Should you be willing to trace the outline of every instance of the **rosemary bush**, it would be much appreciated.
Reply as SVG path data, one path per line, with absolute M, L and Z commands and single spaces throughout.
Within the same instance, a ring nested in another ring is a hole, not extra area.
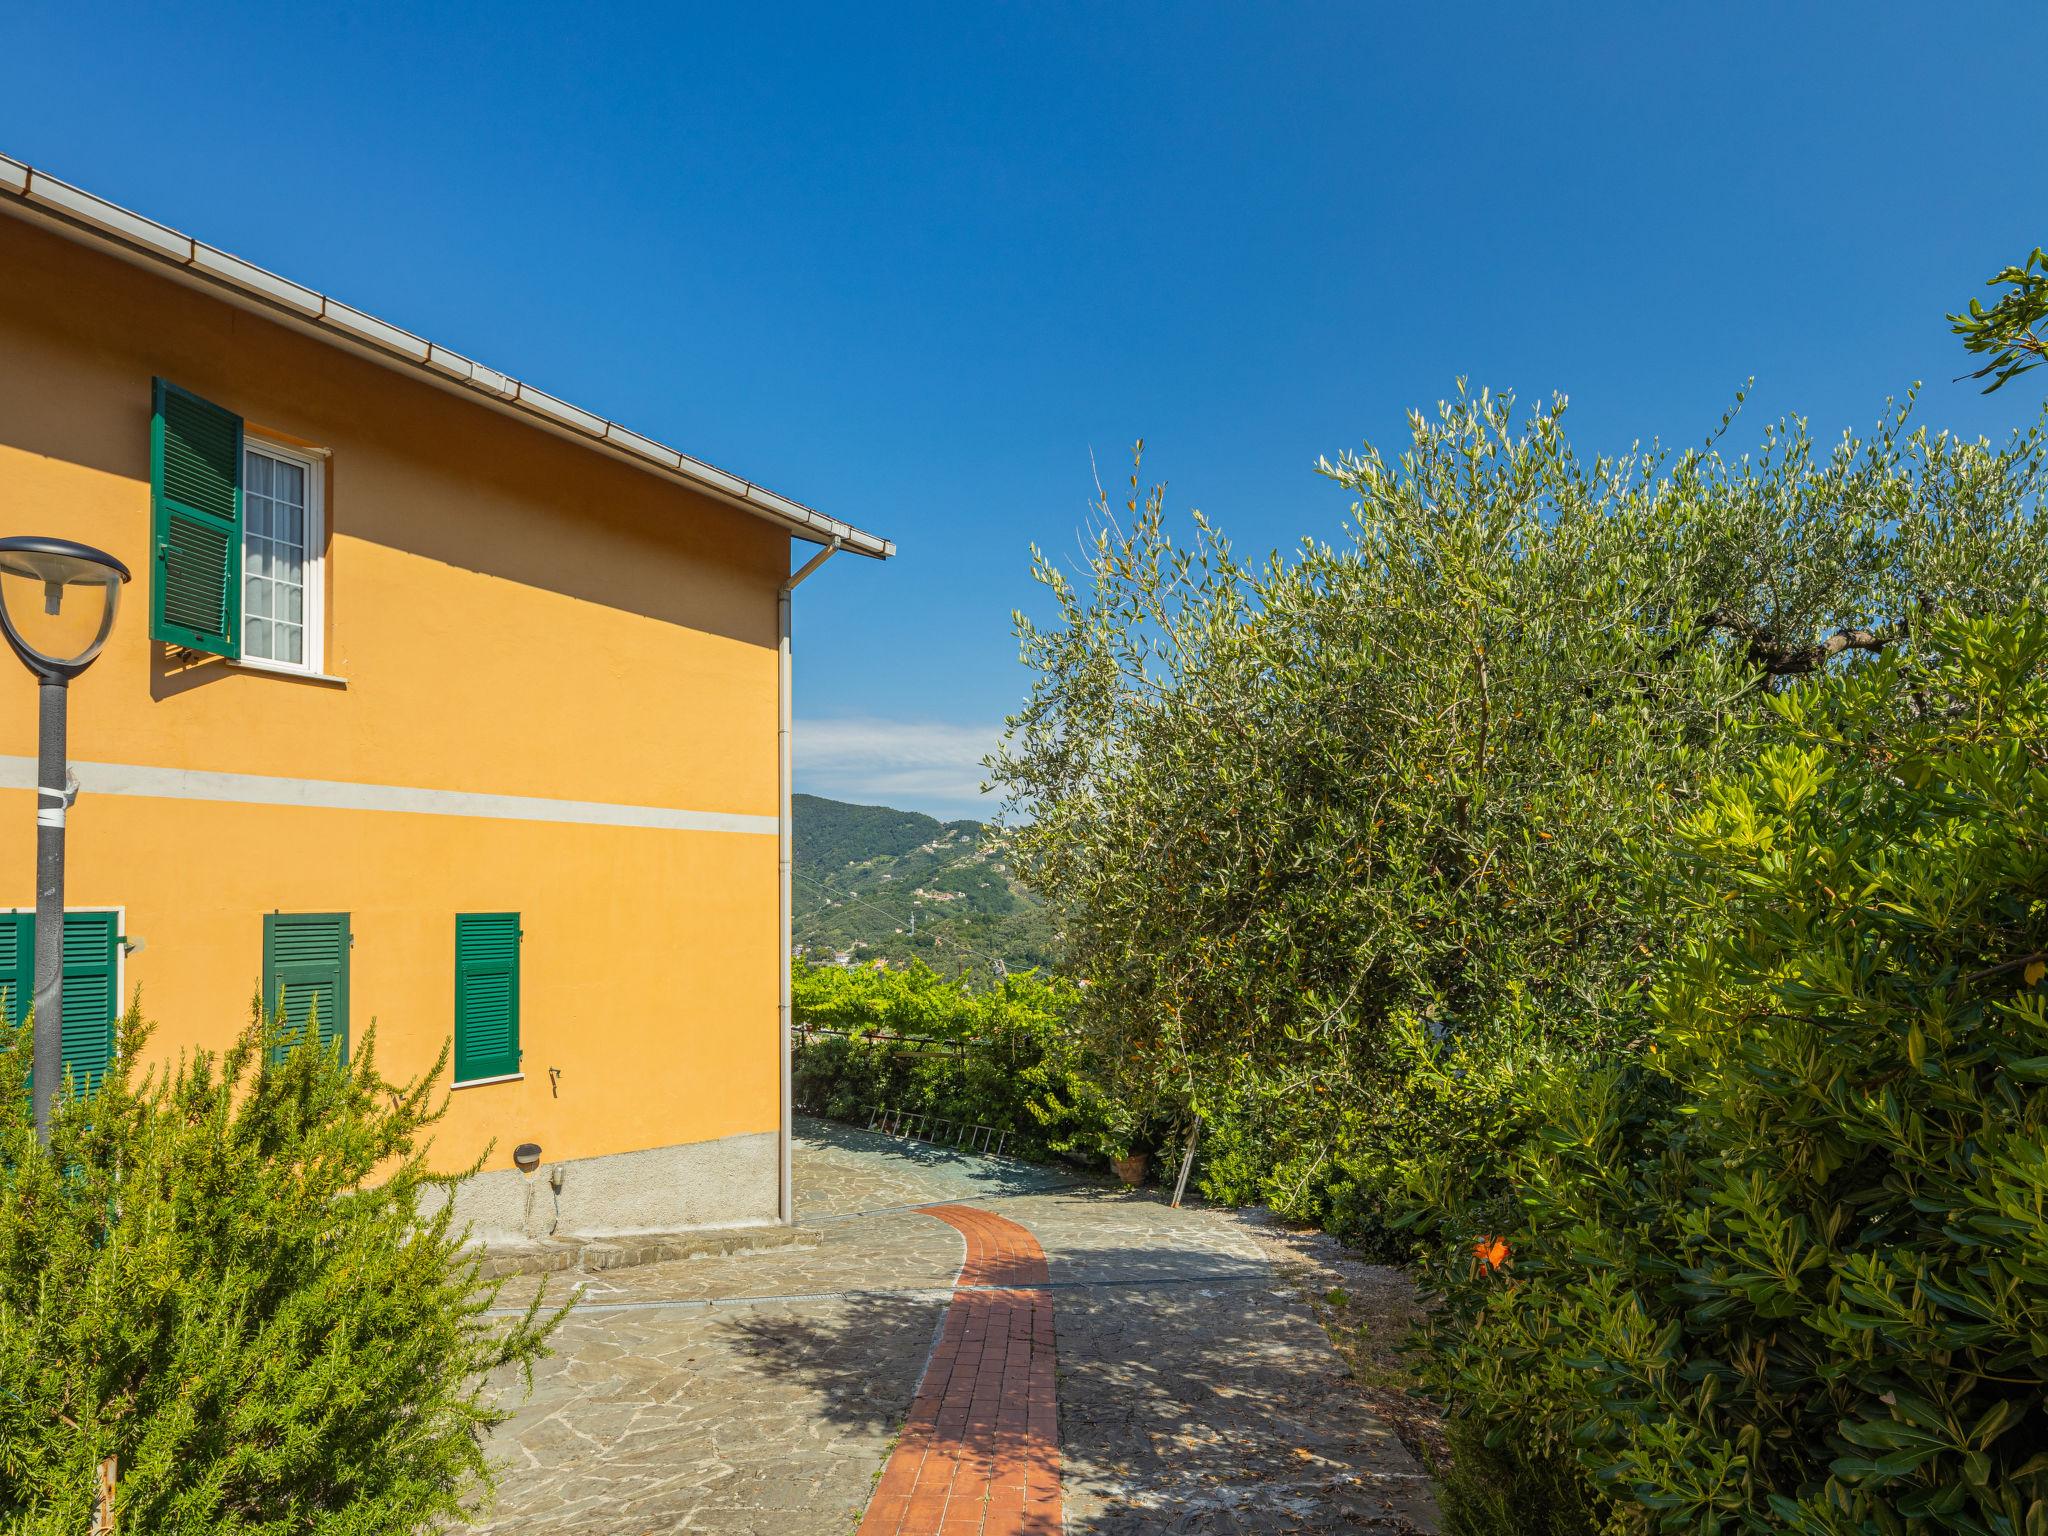
M 114 1457 L 121 1528 L 154 1533 L 375 1533 L 428 1531 L 475 1508 L 489 1487 L 482 1434 L 503 1417 L 488 1376 L 506 1366 L 529 1372 L 559 1314 L 487 1319 L 497 1286 L 482 1280 L 445 1203 L 423 1215 L 421 1195 L 452 1180 L 429 1171 L 427 1132 L 440 1114 L 429 1092 L 439 1070 L 409 1084 L 388 1084 L 377 1071 L 374 1030 L 349 1064 L 309 1039 L 284 1052 L 275 1025 L 256 1021 L 225 1053 L 198 1051 L 142 1072 L 135 1063 L 149 1030 L 133 1007 L 118 1027 L 116 1062 L 97 1092 L 63 1099 L 47 1149 L 35 1138 L 26 1095 L 0 1095 L 0 1529 L 71 1536 L 92 1524 L 97 1468 Z M 27 1028 L 0 1039 L 0 1081 L 24 1081 L 31 1048 Z

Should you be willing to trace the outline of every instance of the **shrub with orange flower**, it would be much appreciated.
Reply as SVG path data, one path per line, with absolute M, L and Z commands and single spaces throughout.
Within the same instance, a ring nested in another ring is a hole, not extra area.
M 1500 1269 L 1509 1256 L 1510 1250 L 1505 1238 L 1490 1236 L 1483 1236 L 1474 1244 L 1473 1253 L 1483 1268 L 1489 1271 Z

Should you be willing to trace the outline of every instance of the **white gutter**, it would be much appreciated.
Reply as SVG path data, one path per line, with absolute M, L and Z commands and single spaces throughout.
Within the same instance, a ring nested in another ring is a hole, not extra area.
M 707 464 L 456 353 L 7 157 L 0 155 L 0 209 L 354 354 L 402 372 L 769 521 L 796 536 L 882 560 L 896 553 L 893 543 Z
M 834 539 L 787 579 L 778 593 L 779 675 L 779 819 L 778 830 L 780 959 L 778 1018 L 780 1086 L 778 1217 L 784 1225 L 794 1222 L 792 1155 L 793 1121 L 792 1076 L 793 849 L 792 654 L 792 591 L 843 547 Z

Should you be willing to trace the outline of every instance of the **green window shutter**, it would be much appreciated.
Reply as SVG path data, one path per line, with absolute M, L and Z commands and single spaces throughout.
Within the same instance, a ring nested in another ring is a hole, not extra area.
M 113 1057 L 120 938 L 115 913 L 104 911 L 73 911 L 65 913 L 63 945 L 62 1064 L 80 1091 L 93 1092 L 102 1081 Z M 35 914 L 28 912 L 0 913 L 0 1005 L 9 1024 L 18 1026 L 26 1018 L 33 1000 Z
M 264 1007 L 270 1011 L 282 1010 L 289 1043 L 295 1043 L 311 1019 L 317 1019 L 320 1043 L 338 1048 L 344 1061 L 348 1054 L 348 994 L 350 930 L 348 913 L 302 914 L 273 913 L 264 915 L 263 940 Z
M 0 1015 L 8 1025 L 18 1026 L 26 1019 L 32 1000 L 34 977 L 34 914 L 29 912 L 0 913 Z
M 34 959 L 34 913 L 0 913 L 0 1017 L 8 1025 L 18 1028 L 25 1020 L 32 1002 Z M 23 1041 L 25 1056 L 22 1090 L 24 1095 L 32 1094 L 33 1080 L 32 1043 Z
M 457 1083 L 506 1076 L 520 1071 L 519 1017 L 520 1005 L 520 919 L 517 913 L 457 914 L 454 1073 Z
M 150 636 L 154 639 L 231 658 L 239 657 L 243 548 L 243 423 L 239 417 L 161 379 L 155 379 L 151 440 L 152 538 L 154 553 Z
M 89 1093 L 98 1089 L 112 1061 L 117 1007 L 118 930 L 115 913 L 106 911 L 66 911 L 63 936 L 62 1061 L 77 1091 Z

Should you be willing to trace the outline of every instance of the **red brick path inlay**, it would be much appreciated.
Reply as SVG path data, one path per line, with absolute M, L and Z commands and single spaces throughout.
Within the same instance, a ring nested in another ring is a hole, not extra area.
M 1055 1334 L 1045 1257 L 1039 1243 L 1024 1226 L 974 1206 L 929 1207 L 926 1213 L 957 1228 L 966 1239 L 967 1260 L 905 1428 L 870 1501 L 857 1536 L 1058 1536 L 1063 1522 L 1054 1374 Z

